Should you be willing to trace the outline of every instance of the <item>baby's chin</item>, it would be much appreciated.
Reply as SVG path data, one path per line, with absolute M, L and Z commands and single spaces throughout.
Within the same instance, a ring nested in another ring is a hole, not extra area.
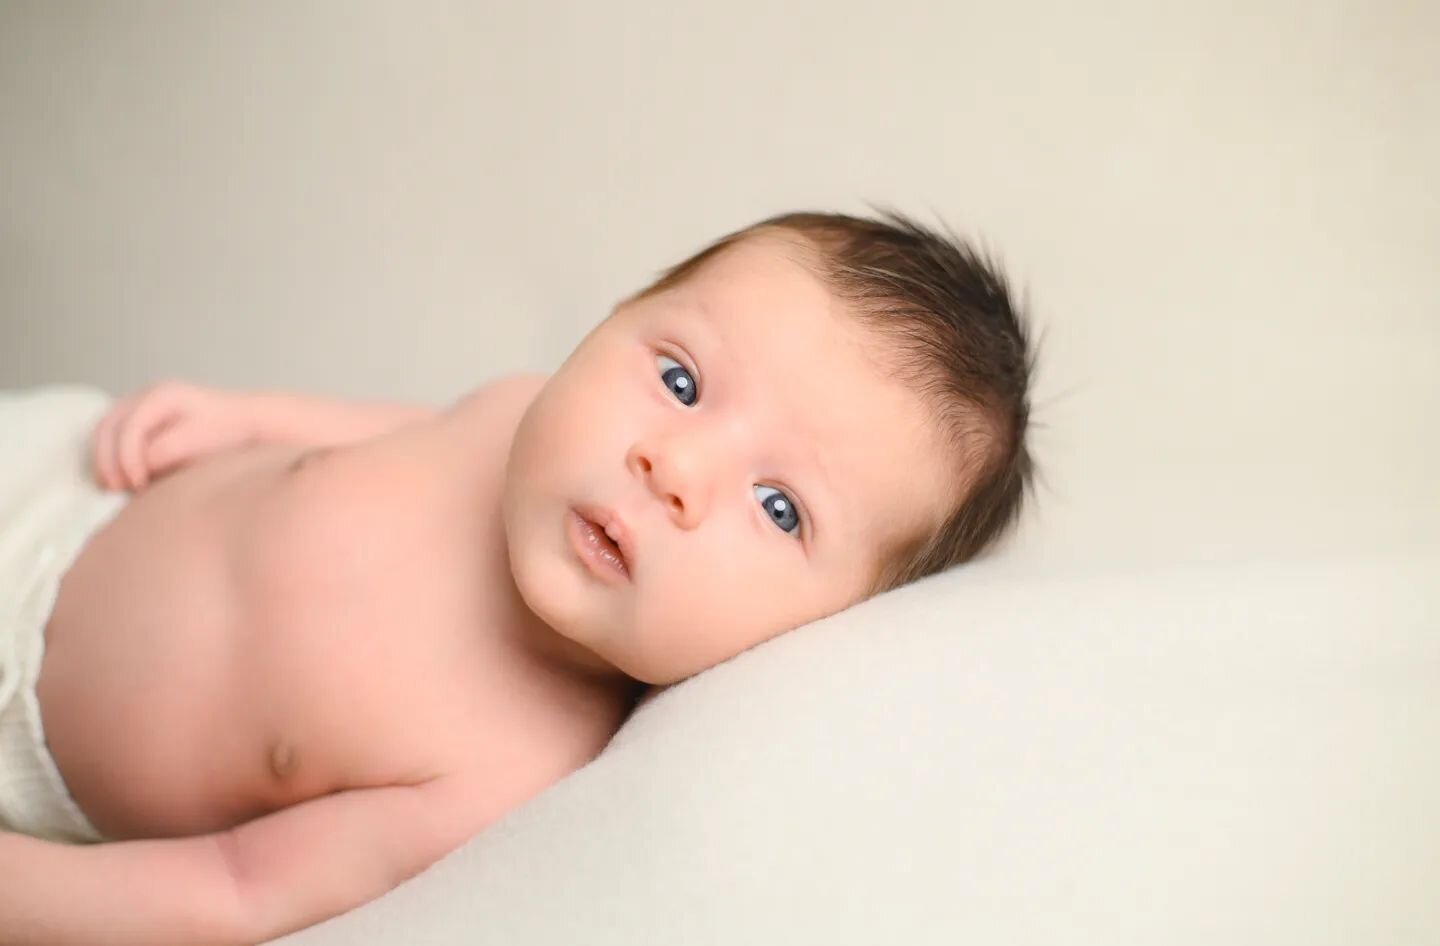
M 577 583 L 573 574 L 567 574 L 563 563 L 548 554 L 540 554 L 533 548 L 527 552 L 522 543 L 510 543 L 509 550 L 511 575 L 520 598 L 526 608 L 555 635 L 566 642 L 565 646 L 576 646 L 592 649 L 590 641 L 597 616 L 588 612 L 595 607 L 595 602 L 586 600 L 585 588 Z
M 567 597 L 542 587 L 526 592 L 524 581 L 516 581 L 531 610 L 554 636 L 550 643 L 566 652 L 570 660 L 607 676 L 621 674 L 633 680 L 652 685 L 672 683 L 681 678 L 664 672 L 662 667 L 652 666 L 651 656 L 636 646 L 640 643 L 632 633 L 633 623 L 622 616 L 614 614 L 598 614 L 593 611 L 593 602 L 580 600 L 579 596 Z
M 536 562 L 533 555 L 527 555 L 522 543 L 510 541 L 507 547 L 511 573 L 516 589 L 525 606 L 540 620 L 561 634 L 575 621 L 575 602 L 565 600 L 574 594 L 567 594 L 556 579 L 563 576 L 546 573 L 556 571 L 553 563 Z

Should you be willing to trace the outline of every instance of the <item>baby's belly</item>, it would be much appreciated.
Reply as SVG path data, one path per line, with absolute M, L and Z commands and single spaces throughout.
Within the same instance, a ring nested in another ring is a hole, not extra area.
M 389 446 L 382 440 L 310 455 L 295 447 L 261 447 L 219 455 L 159 481 L 135 498 L 91 540 L 64 578 L 49 627 L 39 692 L 47 741 L 75 800 L 104 836 L 115 838 L 201 833 L 220 829 L 302 800 L 346 788 L 424 780 L 445 770 L 473 715 L 479 656 L 473 552 L 467 551 L 459 506 L 474 498 L 453 483 L 441 484 L 443 463 L 427 463 L 422 444 Z

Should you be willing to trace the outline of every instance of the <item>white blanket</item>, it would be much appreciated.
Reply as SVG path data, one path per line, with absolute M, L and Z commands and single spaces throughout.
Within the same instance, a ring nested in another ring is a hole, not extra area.
M 1392 944 L 1440 942 L 1440 591 L 1440 552 L 1351 561 L 1278 563 L 1024 580 L 983 565 L 923 582 L 765 644 L 665 693 L 637 713 L 600 757 L 408 884 L 364 908 L 281 941 L 287 946 L 422 943 L 588 944 L 891 943 L 1218 944 Z

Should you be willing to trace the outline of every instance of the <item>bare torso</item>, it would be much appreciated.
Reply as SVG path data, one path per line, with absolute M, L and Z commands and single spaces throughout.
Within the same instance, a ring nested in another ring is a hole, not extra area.
M 498 588 L 511 588 L 498 502 L 509 444 L 529 394 L 512 385 L 499 395 L 473 397 L 431 420 L 364 442 L 323 449 L 268 445 L 218 454 L 153 483 L 92 538 L 63 579 L 50 624 L 38 692 L 49 747 L 77 803 L 102 833 L 112 839 L 206 833 L 336 790 L 421 782 L 462 772 L 508 793 L 520 782 L 550 781 L 597 753 L 624 719 L 630 694 L 587 683 L 524 658 L 512 642 L 521 614 Z

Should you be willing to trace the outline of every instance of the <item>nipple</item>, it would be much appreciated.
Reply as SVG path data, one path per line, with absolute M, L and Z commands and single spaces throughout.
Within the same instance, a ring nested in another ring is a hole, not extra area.
M 289 466 L 289 472 L 294 473 L 298 471 L 316 457 L 320 451 L 318 448 L 306 451 L 298 456 Z

